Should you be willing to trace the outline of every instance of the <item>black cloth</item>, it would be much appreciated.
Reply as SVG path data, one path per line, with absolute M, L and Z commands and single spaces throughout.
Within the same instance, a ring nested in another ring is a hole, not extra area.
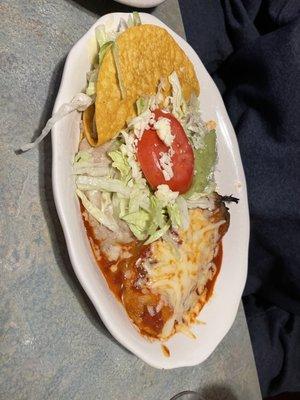
M 247 181 L 251 222 L 251 233 L 249 255 L 249 270 L 243 300 L 263 396 L 300 390 L 300 0 L 197 0 L 179 0 L 187 39 L 196 51 L 218 86 L 237 134 Z

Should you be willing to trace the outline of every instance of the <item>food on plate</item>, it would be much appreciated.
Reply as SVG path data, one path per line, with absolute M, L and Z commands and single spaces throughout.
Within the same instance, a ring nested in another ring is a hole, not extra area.
M 192 64 L 185 54 L 172 37 L 165 29 L 152 25 L 138 25 L 128 29 L 116 38 L 114 45 L 109 48 L 103 59 L 97 82 L 97 94 L 95 102 L 96 113 L 95 117 L 97 132 L 97 140 L 90 141 L 91 145 L 99 145 L 115 136 L 124 126 L 126 122 L 136 116 L 136 108 L 135 103 L 138 98 L 145 95 L 152 95 L 156 93 L 158 82 L 161 77 L 165 77 L 165 85 L 162 85 L 161 92 L 162 98 L 170 94 L 170 84 L 166 78 L 175 70 L 181 83 L 183 95 L 187 101 L 192 93 L 199 94 L 199 86 Z
M 222 196 L 217 193 L 214 172 L 217 158 L 216 125 L 214 121 L 202 121 L 198 96 L 200 92 L 199 85 L 192 63 L 167 31 L 157 26 L 142 24 L 137 13 L 126 22 L 121 19 L 118 30 L 110 31 L 102 25 L 96 29 L 99 51 L 96 64 L 88 75 L 85 103 L 82 119 L 82 133 L 77 154 L 74 159 L 74 173 L 76 177 L 76 189 L 87 234 L 96 260 L 111 290 L 123 305 L 128 315 L 138 330 L 147 337 L 166 340 L 178 331 L 193 337 L 191 327 L 211 294 L 222 261 L 222 239 L 229 227 L 229 213 Z
M 199 98 L 200 89 L 193 65 L 167 31 L 154 25 L 142 25 L 137 13 L 133 13 L 126 23 L 121 17 L 117 30 L 110 30 L 102 24 L 96 28 L 95 33 L 99 48 L 95 63 L 87 76 L 87 85 L 84 93 L 79 93 L 68 103 L 62 104 L 49 120 L 39 137 L 33 142 L 20 147 L 23 152 L 35 147 L 46 136 L 57 121 L 76 110 L 82 113 L 81 132 L 78 150 L 74 158 L 73 169 L 80 208 L 88 239 L 96 261 L 110 289 L 122 304 L 134 325 L 146 338 L 166 340 L 179 331 L 193 338 L 192 325 L 201 322 L 196 318 L 211 295 L 222 263 L 222 239 L 229 227 L 230 217 L 225 203 L 239 201 L 231 196 L 218 195 L 214 175 L 217 158 L 216 122 L 204 121 L 201 116 Z M 168 348 L 162 344 L 164 355 L 171 356 Z

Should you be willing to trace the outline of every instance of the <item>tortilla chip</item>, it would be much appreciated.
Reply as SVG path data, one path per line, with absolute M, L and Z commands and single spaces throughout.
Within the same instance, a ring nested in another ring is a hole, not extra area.
M 93 146 L 97 146 L 98 137 L 97 136 L 96 129 L 94 129 L 94 122 L 95 106 L 96 105 L 92 104 L 83 112 L 82 123 L 83 121 L 83 134 L 87 139 L 89 143 Z
M 116 40 L 119 62 L 119 75 L 122 79 L 123 99 L 121 94 L 115 62 L 112 49 L 107 52 L 103 60 L 98 76 L 95 107 L 95 119 L 98 137 L 96 141 L 88 139 L 92 146 L 98 146 L 114 137 L 125 126 L 127 121 L 136 115 L 135 103 L 137 99 L 143 95 L 152 95 L 156 93 L 158 84 L 161 78 L 167 79 L 172 72 L 176 71 L 182 87 L 184 97 L 187 102 L 193 92 L 199 96 L 199 84 L 192 64 L 188 58 L 172 37 L 165 29 L 152 25 L 138 25 L 130 28 L 123 32 Z M 163 93 L 165 97 L 170 94 L 170 85 L 169 84 Z

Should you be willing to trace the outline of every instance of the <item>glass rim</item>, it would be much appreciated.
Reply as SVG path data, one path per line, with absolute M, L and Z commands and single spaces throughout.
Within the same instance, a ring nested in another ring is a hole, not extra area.
M 178 393 L 171 398 L 170 400 L 176 400 L 185 395 L 190 395 L 188 394 L 197 395 L 199 396 L 199 400 L 203 399 L 200 394 L 200 393 L 194 391 L 188 390 L 184 391 L 181 391 L 183 392 Z

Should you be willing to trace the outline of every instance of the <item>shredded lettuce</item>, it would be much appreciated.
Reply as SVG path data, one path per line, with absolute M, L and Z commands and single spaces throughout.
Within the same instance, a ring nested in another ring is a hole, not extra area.
M 103 46 L 102 45 L 99 51 L 99 65 L 100 67 L 102 63 L 105 55 L 109 49 L 113 44 L 115 42 L 111 41 L 108 41 L 110 42 L 106 42 Z
M 142 232 L 146 230 L 147 224 L 149 221 L 149 215 L 146 211 L 142 210 L 139 210 L 139 211 L 126 214 L 122 217 L 122 219 L 130 224 L 135 226 L 136 228 Z
M 87 166 L 77 165 L 73 166 L 73 171 L 74 175 L 86 175 L 96 177 L 101 177 L 108 176 L 110 172 L 110 168 L 101 164 L 98 165 L 93 163 Z
M 204 140 L 203 142 L 204 137 L 208 131 L 205 123 L 202 119 L 200 111 L 200 107 L 199 100 L 193 93 L 187 106 L 186 113 L 182 121 L 182 124 L 195 150 L 197 150 L 204 147 Z
M 148 96 L 141 96 L 136 102 L 137 114 L 138 116 L 148 110 L 149 110 L 150 100 Z
M 129 208 L 129 212 L 133 212 L 137 211 L 141 208 L 145 211 L 149 212 L 150 208 L 150 199 L 149 201 L 150 192 L 148 188 L 147 187 L 143 188 L 139 187 L 136 183 L 132 189 L 130 196 L 128 208 Z
M 88 73 L 87 76 L 88 86 L 87 84 L 86 94 L 91 97 L 96 95 L 96 86 L 98 74 L 99 68 L 98 70 L 98 67 Z
M 150 244 L 155 241 L 162 237 L 168 231 L 170 227 L 170 225 L 171 224 L 167 223 L 160 229 L 156 231 L 156 232 L 149 236 L 149 238 L 143 243 L 146 245 Z
M 120 150 L 116 150 L 108 153 L 109 157 L 113 160 L 112 166 L 116 168 L 117 168 L 121 175 L 121 180 L 125 180 L 127 183 L 130 178 L 130 172 L 131 168 L 129 164 L 128 159 Z
M 170 204 L 174 204 L 175 201 L 178 196 L 179 192 L 174 192 L 170 189 L 168 185 L 164 184 L 158 186 L 156 192 L 155 191 L 155 196 L 162 202 L 163 206 L 166 206 Z
M 92 162 L 92 156 L 90 151 L 80 151 L 75 155 L 74 159 L 74 163 L 81 164 L 85 162 Z
M 102 64 L 105 55 L 114 43 L 118 32 L 112 31 L 107 31 L 105 25 L 100 25 L 96 27 L 95 32 L 96 39 L 99 47 L 98 56 L 98 64 L 95 69 L 91 72 L 89 77 L 88 75 L 88 84 L 86 92 L 88 95 L 93 96 L 96 94 L 96 86 L 99 70 Z
M 160 78 L 159 84 L 158 85 L 156 94 L 154 95 L 149 96 L 145 95 L 141 97 L 136 101 L 137 115 L 139 115 L 145 112 L 146 111 L 152 111 L 158 108 L 164 101 L 164 97 L 161 91 L 166 88 L 165 82 L 165 78 Z
M 181 226 L 184 230 L 188 229 L 189 225 L 189 218 L 188 207 L 187 202 L 184 197 L 180 195 L 176 200 L 176 204 L 177 204 L 180 215 L 181 221 Z
M 139 240 L 143 240 L 148 236 L 147 233 L 147 226 L 149 222 L 149 213 L 143 210 L 139 210 L 139 211 L 131 213 L 126 214 L 122 216 L 122 220 L 126 222 L 133 233 Z
M 171 99 L 172 105 L 172 113 L 180 120 L 182 119 L 186 111 L 186 103 L 183 96 L 181 86 L 176 72 L 174 71 L 169 77 L 169 81 L 172 87 L 172 95 Z
M 115 219 L 106 212 L 101 211 L 99 208 L 92 204 L 81 190 L 77 189 L 76 192 L 77 196 L 80 198 L 83 205 L 86 210 L 99 222 L 114 232 L 118 232 L 120 229 Z
M 129 224 L 129 227 L 132 232 L 137 239 L 141 241 L 144 241 L 147 237 L 147 233 L 144 232 L 139 230 L 135 225 Z
M 81 112 L 88 108 L 93 102 L 92 98 L 83 93 L 79 93 L 68 103 L 62 104 L 58 110 L 47 122 L 40 135 L 34 142 L 23 145 L 20 149 L 21 152 L 25 152 L 33 148 L 39 144 L 46 136 L 50 132 L 52 128 L 58 121 L 62 119 L 67 115 L 75 111 Z
M 103 192 L 102 194 L 101 192 L 101 202 L 100 200 L 101 206 L 101 210 L 104 211 L 112 211 L 112 206 L 111 193 L 107 192 Z
M 129 15 L 127 22 L 127 27 L 129 28 L 134 26 L 141 25 L 141 20 L 138 12 L 133 12 L 133 13 Z
M 118 28 L 118 32 L 121 33 L 125 31 L 125 30 L 129 28 L 128 27 L 127 23 L 123 17 L 121 17 L 119 23 Z
M 141 20 L 138 12 L 133 12 L 131 16 L 130 14 L 126 22 L 124 18 L 121 17 L 119 22 L 118 29 L 118 33 L 122 33 L 123 32 L 130 27 L 141 24 Z
M 125 185 L 122 181 L 115 179 L 106 178 L 98 177 L 93 177 L 89 176 L 79 175 L 76 180 L 76 184 L 79 189 L 83 191 L 90 190 L 97 190 L 102 191 L 115 192 L 120 194 L 126 197 L 130 197 L 130 188 Z
M 150 206 L 151 224 L 150 233 L 154 232 L 159 226 L 160 228 L 164 226 L 166 222 L 166 215 L 164 205 L 158 198 L 152 195 L 150 198 Z
M 90 96 L 96 96 L 96 86 L 99 70 L 102 64 L 105 55 L 110 48 L 113 44 L 116 38 L 118 32 L 112 31 L 107 31 L 105 25 L 100 25 L 96 27 L 95 32 L 96 39 L 99 47 L 98 56 L 98 64 L 96 64 L 95 68 L 87 74 L 87 79 L 88 83 L 86 91 L 86 94 Z
M 127 27 L 129 28 L 133 26 L 134 26 L 134 21 L 132 15 L 130 14 L 127 20 Z
M 202 193 L 194 193 L 186 200 L 187 206 L 190 209 L 198 208 L 205 209 L 214 209 L 215 201 L 214 202 L 214 197 L 215 196 Z
M 119 32 L 112 30 L 108 31 L 105 26 L 106 25 L 100 24 L 95 29 L 95 36 L 100 50 L 102 46 L 109 42 L 114 42 L 117 36 L 117 33 Z
M 122 218 L 122 216 L 126 214 L 126 212 L 128 205 L 129 200 L 126 198 L 122 197 L 118 194 L 117 193 L 113 193 L 112 195 L 112 199 L 113 215 L 118 218 Z
M 110 173 L 110 168 L 107 161 L 97 162 L 94 161 L 90 150 L 83 151 L 79 151 L 74 158 L 73 171 L 74 175 L 79 175 L 100 176 L 108 176 Z
M 133 23 L 134 26 L 141 25 L 141 20 L 138 12 L 135 11 L 132 13 Z
M 141 181 L 142 177 L 142 175 L 140 167 L 136 159 L 135 152 L 136 149 L 135 140 L 134 136 L 129 134 L 124 131 L 120 131 L 123 139 L 125 143 L 120 145 L 120 149 L 123 154 L 126 155 L 129 164 L 131 168 L 131 170 L 132 178 L 136 181 Z
M 120 89 L 121 94 L 121 98 L 124 99 L 126 96 L 126 89 L 124 85 L 122 77 L 122 73 L 120 65 L 119 51 L 118 46 L 116 42 L 114 42 L 112 46 L 112 52 L 116 68 L 118 81 Z
M 170 217 L 171 223 L 173 228 L 178 228 L 182 225 L 182 221 L 180 213 L 180 210 L 176 202 L 174 204 L 170 204 L 167 206 L 167 210 Z

